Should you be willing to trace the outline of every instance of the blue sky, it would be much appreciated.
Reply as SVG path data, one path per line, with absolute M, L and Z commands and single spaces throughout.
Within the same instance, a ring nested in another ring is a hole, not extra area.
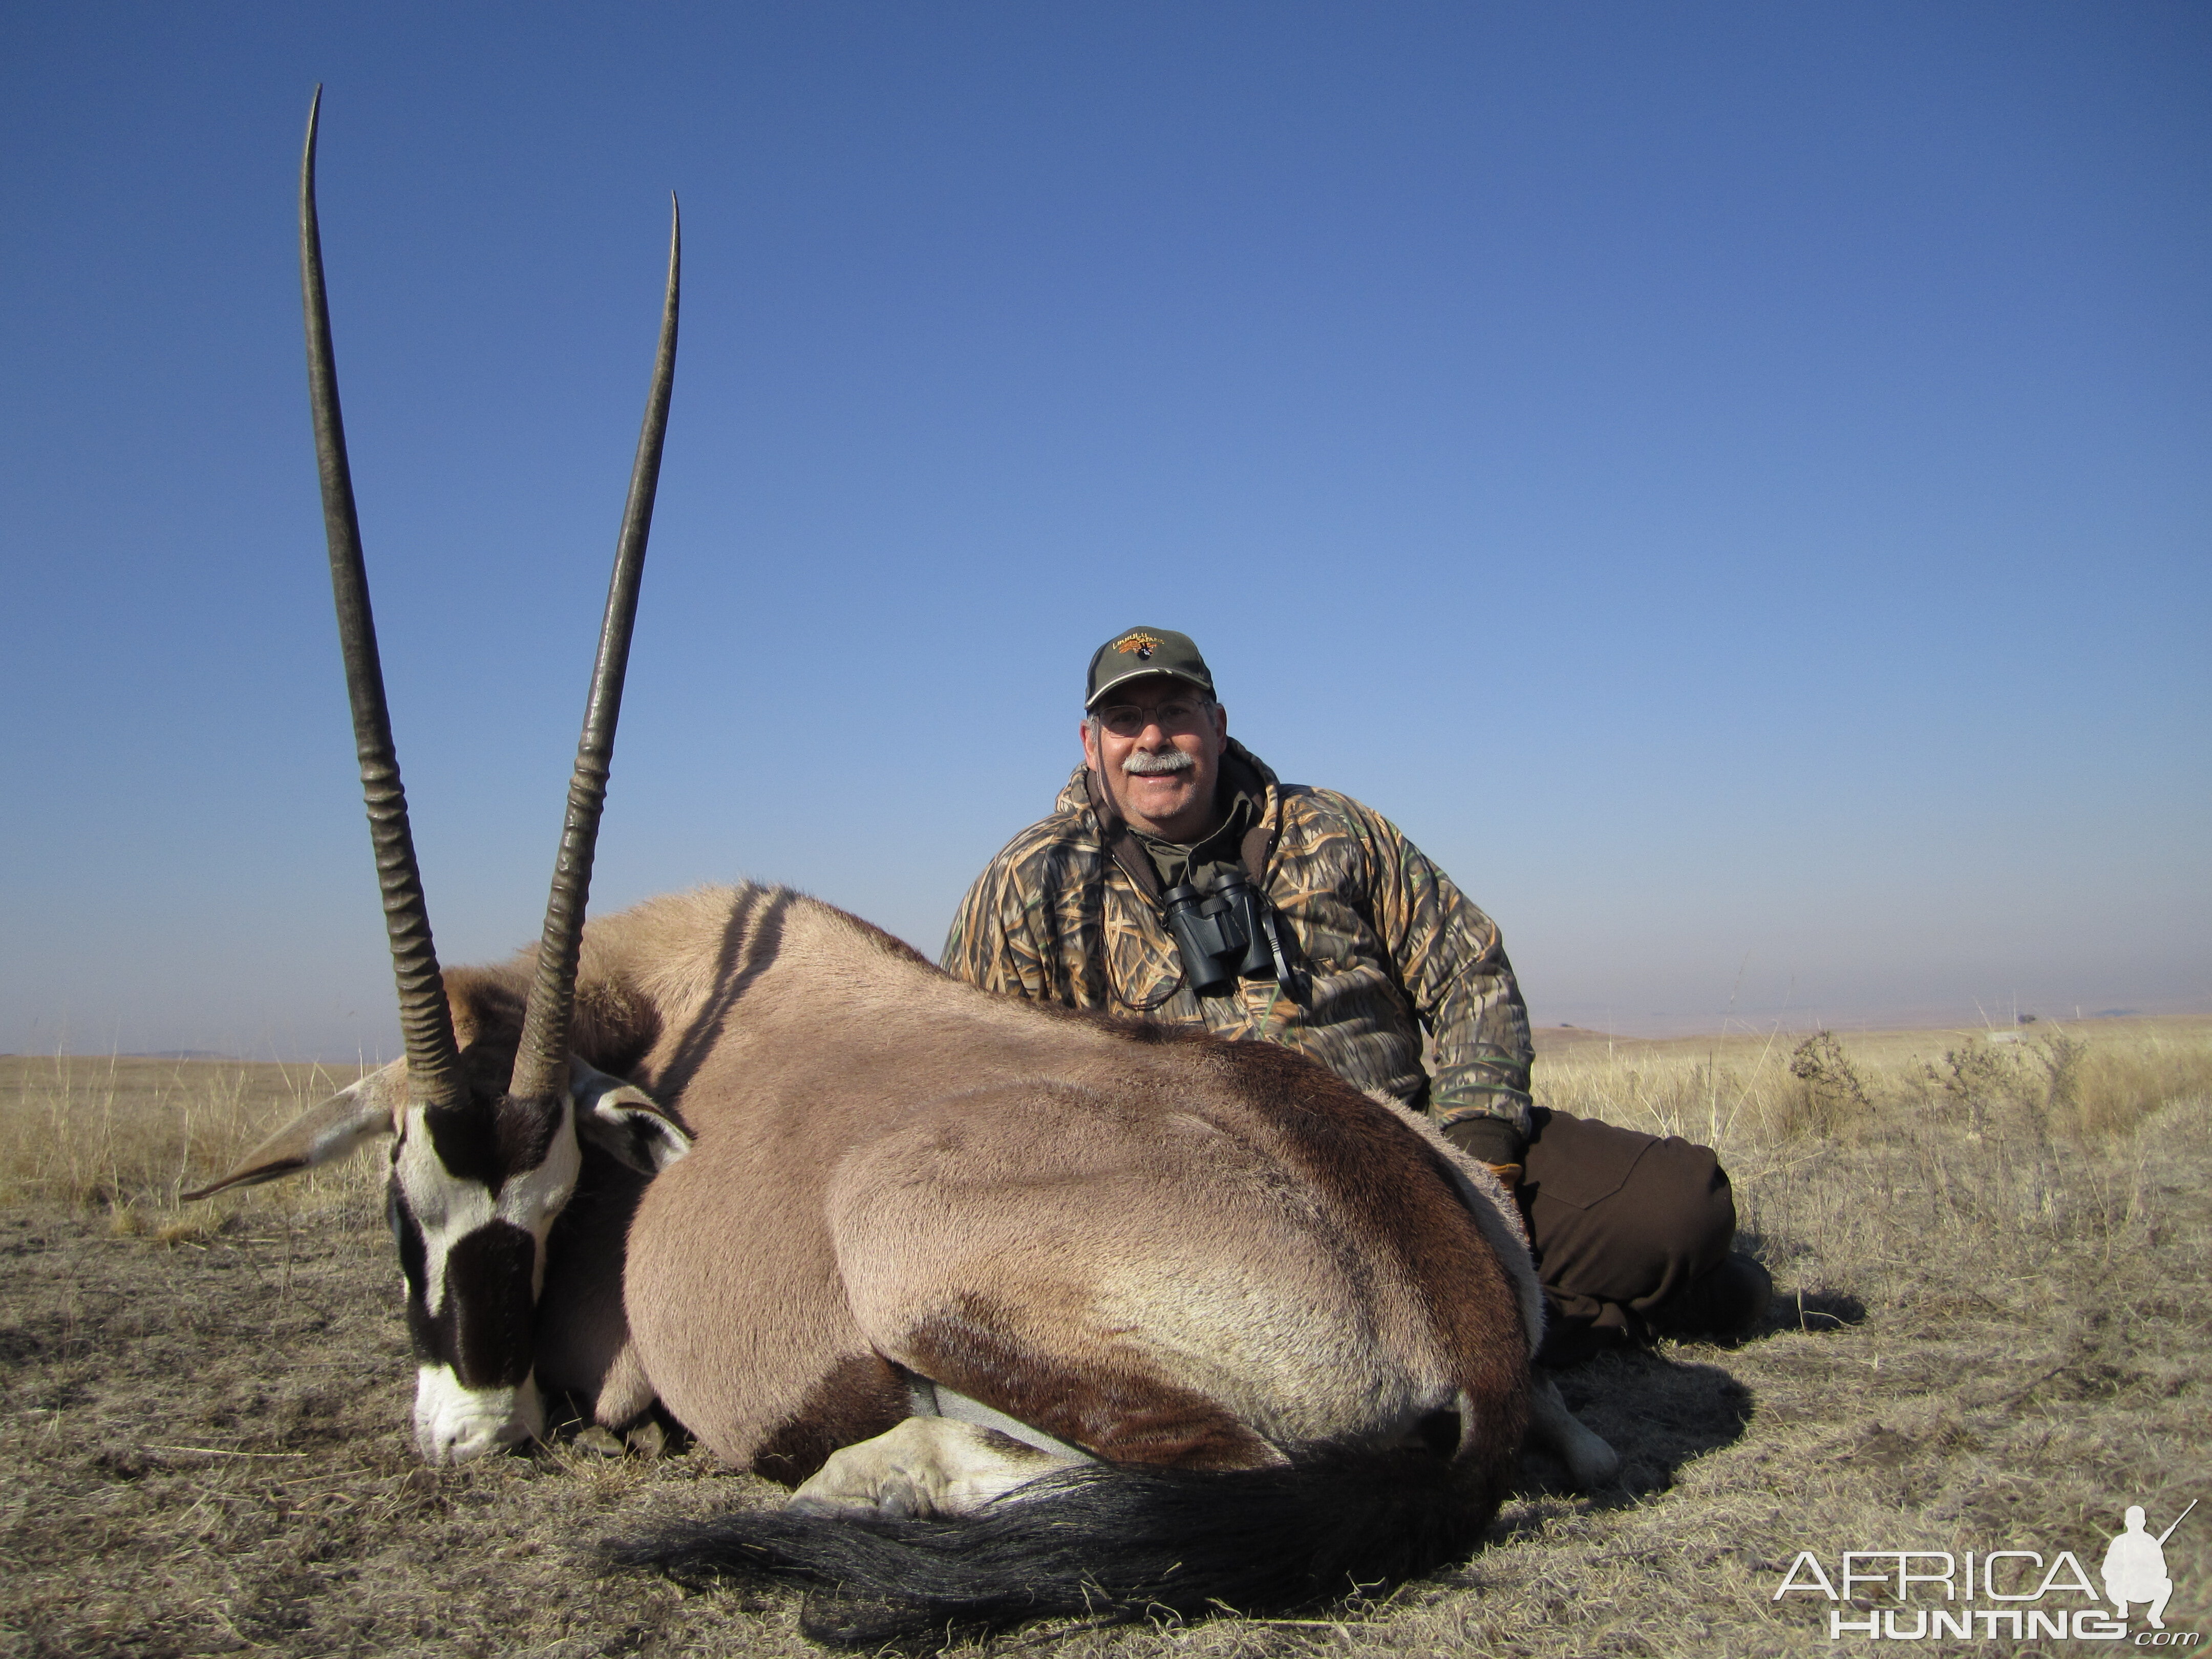
M 388 1055 L 397 1031 L 332 631 L 301 371 L 292 191 L 308 93 L 325 82 L 321 204 L 339 365 L 396 729 L 443 958 L 485 960 L 535 934 L 650 356 L 671 190 L 686 216 L 685 313 L 672 428 L 594 903 L 742 875 L 792 882 L 934 949 L 968 880 L 1065 777 L 1090 650 L 1137 621 L 1192 632 L 1213 661 L 1235 731 L 1288 778 L 1346 789 L 1395 818 L 1501 922 L 1536 1018 L 1636 1031 L 2105 1008 L 2212 1008 L 2207 629 L 2212 612 L 2212 12 L 2191 5 L 848 4 L 801 5 L 14 7 L 0 21 L 0 552 L 8 619 L 0 835 L 0 1049 Z

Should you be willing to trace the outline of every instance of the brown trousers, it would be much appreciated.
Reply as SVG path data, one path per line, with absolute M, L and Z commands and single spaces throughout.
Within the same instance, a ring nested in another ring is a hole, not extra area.
M 1668 1304 L 1727 1255 L 1736 1222 L 1729 1180 L 1712 1150 L 1672 1136 L 1664 1139 L 1538 1108 L 1526 1152 L 1520 1197 L 1547 1305 L 1547 1329 L 1538 1362 L 1562 1365 L 1630 1342 L 1648 1340 L 1665 1320 Z

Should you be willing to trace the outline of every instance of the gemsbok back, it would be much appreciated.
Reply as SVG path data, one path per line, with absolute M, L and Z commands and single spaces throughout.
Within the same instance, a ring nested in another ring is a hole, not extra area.
M 544 1433 L 542 1392 L 565 1394 L 610 1428 L 634 1422 L 656 1401 L 722 1460 L 798 1486 L 793 1499 L 617 1547 L 616 1560 L 686 1571 L 765 1567 L 812 1575 L 846 1592 L 812 1607 L 810 1632 L 854 1644 L 1067 1612 L 1101 1617 L 1296 1606 L 1421 1572 L 1469 1551 L 1496 1510 L 1531 1416 L 1584 1482 L 1609 1479 L 1616 1461 L 1529 1372 L 1542 1304 L 1511 1199 L 1412 1113 L 1365 1096 L 1291 1051 L 1039 1009 L 962 985 L 881 931 L 784 888 L 706 888 L 583 923 L 672 381 L 680 252 L 673 228 L 660 338 L 541 944 L 501 967 L 439 970 L 392 748 L 339 411 L 313 198 L 316 112 L 311 109 L 300 191 L 310 383 L 338 620 L 399 994 L 406 1055 L 301 1116 L 194 1197 L 326 1164 L 392 1136 L 390 1197 L 419 1370 L 414 1430 L 426 1459 L 459 1462 Z

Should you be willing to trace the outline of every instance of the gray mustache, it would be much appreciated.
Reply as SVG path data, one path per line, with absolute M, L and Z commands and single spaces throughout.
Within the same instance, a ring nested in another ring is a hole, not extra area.
M 1139 750 L 1133 751 L 1122 763 L 1125 773 L 1135 775 L 1160 775 L 1188 771 L 1194 766 L 1193 757 L 1177 749 L 1170 748 L 1155 754 Z

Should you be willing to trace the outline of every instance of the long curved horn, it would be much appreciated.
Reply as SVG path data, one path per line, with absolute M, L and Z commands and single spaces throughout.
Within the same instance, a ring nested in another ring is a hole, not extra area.
M 569 1034 L 583 923 L 666 428 L 677 345 L 680 270 L 680 214 L 672 199 L 671 241 L 665 303 L 657 355 L 612 574 L 538 957 L 508 1094 L 514 1100 L 547 1101 L 567 1091 L 569 1075 Z
M 315 204 L 315 167 L 320 85 L 311 105 L 301 167 L 300 194 L 301 259 L 311 399 L 333 589 L 365 798 L 394 964 L 412 1099 L 454 1108 L 466 1103 L 468 1094 L 433 941 L 392 738 L 369 598 L 337 390 Z

